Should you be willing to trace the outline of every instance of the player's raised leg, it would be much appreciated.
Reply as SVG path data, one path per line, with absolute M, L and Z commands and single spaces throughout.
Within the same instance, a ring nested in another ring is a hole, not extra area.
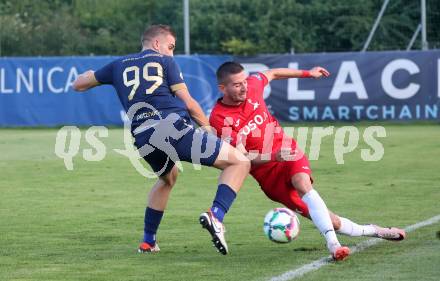
M 324 202 L 316 190 L 313 189 L 310 177 L 307 173 L 300 172 L 292 176 L 291 180 L 293 185 L 302 199 L 308 206 L 310 216 L 313 222 L 320 232 L 325 238 L 327 243 L 327 247 L 335 260 L 344 260 L 350 253 L 349 247 L 341 246 L 337 238 L 329 212 Z
M 228 247 L 224 236 L 225 228 L 223 224 L 223 219 L 236 197 L 236 195 L 240 189 L 250 169 L 250 161 L 240 152 L 238 150 L 227 143 L 223 142 L 218 155 L 213 165 L 215 167 L 222 170 L 222 171 L 219 177 L 219 183 L 216 195 L 213 202 L 212 206 L 209 211 L 201 214 L 200 219 L 201 225 L 211 234 L 214 245 L 220 253 L 226 255 L 228 252 Z
M 160 250 L 158 245 L 156 242 L 156 234 L 165 210 L 169 197 L 171 191 L 176 181 L 178 173 L 178 169 L 175 165 L 168 173 L 160 177 L 152 188 L 149 194 L 148 199 L 148 205 L 145 211 L 144 224 L 144 234 L 143 241 L 140 245 L 138 251 L 141 252 L 157 252 Z

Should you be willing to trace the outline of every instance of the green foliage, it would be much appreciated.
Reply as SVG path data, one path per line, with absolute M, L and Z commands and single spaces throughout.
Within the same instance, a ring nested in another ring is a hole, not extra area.
M 256 47 L 253 43 L 248 40 L 242 40 L 234 38 L 230 39 L 231 40 L 221 42 L 222 46 L 222 50 L 227 53 L 233 53 L 236 55 L 248 55 L 256 53 L 257 48 Z
M 59 1 L 42 1 L 22 0 L 17 2 L 11 1 L 7 1 L 0 4 L 0 45 L 2 55 L 24 55 L 28 56 L 43 55 L 65 55 L 74 54 L 81 50 L 82 44 L 87 38 L 82 34 L 77 21 L 69 12 L 70 8 L 66 4 Z
M 311 41 L 317 44 L 309 46 L 308 50 L 315 51 L 324 51 L 324 52 L 348 50 L 357 51 L 361 49 L 373 24 L 376 15 L 373 11 L 381 6 L 374 5 L 372 1 L 355 0 L 347 1 L 330 0 L 326 2 L 320 1 L 313 1 L 311 5 L 307 8 L 307 18 L 312 19 L 308 23 L 310 32 L 313 36 Z
M 261 53 L 317 52 L 348 51 L 360 51 L 383 4 L 382 0 L 365 1 L 361 0 L 342 1 L 338 0 L 226 0 L 219 1 L 208 0 L 190 0 L 190 15 L 191 49 L 192 53 L 250 55 Z M 168 0 L 156 1 L 150 0 L 19 0 L 0 0 L 0 56 L 69 55 L 119 55 L 138 51 L 140 47 L 139 39 L 144 28 L 153 23 L 170 24 L 177 32 L 177 53 L 183 53 L 183 22 L 182 1 Z M 368 50 L 388 50 L 405 49 L 420 21 L 420 2 L 411 0 L 392 0 L 389 5 Z M 427 0 L 427 15 L 428 39 L 431 47 L 440 47 L 440 34 L 436 27 L 440 25 L 440 0 Z M 413 48 L 420 48 L 420 36 Z

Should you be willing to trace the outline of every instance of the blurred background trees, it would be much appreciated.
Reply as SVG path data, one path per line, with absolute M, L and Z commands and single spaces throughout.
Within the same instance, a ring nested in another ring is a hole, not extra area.
M 190 0 L 191 53 L 204 54 L 220 54 L 251 55 L 259 53 L 290 53 L 350 51 L 360 51 L 365 41 L 383 2 L 382 0 L 345 0 Z M 176 30 L 178 37 L 176 54 L 183 53 L 183 23 L 182 0 L 36 0 L 0 0 L 0 56 L 48 56 L 71 55 L 120 55 L 139 51 L 141 34 L 146 26 L 155 23 L 169 24 Z M 405 49 L 420 21 L 420 0 L 392 0 L 389 5 L 368 50 L 400 50 Z M 430 48 L 440 48 L 440 0 L 427 0 L 427 23 Z M 413 48 L 420 49 L 420 34 Z

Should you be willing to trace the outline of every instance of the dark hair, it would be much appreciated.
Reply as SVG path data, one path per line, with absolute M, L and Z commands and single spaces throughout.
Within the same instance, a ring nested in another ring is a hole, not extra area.
M 217 70 L 216 75 L 218 84 L 224 84 L 227 79 L 230 75 L 237 74 L 243 71 L 244 71 L 244 67 L 240 64 L 236 62 L 230 61 L 231 62 L 226 62 L 221 65 Z
M 145 41 L 149 42 L 154 38 L 160 35 L 165 35 L 169 34 L 176 38 L 176 35 L 174 31 L 170 26 L 166 25 L 159 24 L 157 25 L 152 25 L 147 28 L 143 33 L 142 38 L 141 37 L 142 45 Z

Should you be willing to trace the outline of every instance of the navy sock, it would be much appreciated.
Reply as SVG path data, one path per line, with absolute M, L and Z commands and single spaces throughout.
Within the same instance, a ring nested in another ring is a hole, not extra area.
M 228 211 L 233 202 L 236 197 L 236 193 L 235 192 L 232 188 L 225 184 L 220 184 L 218 187 L 216 195 L 211 208 L 211 211 L 216 218 L 222 223 L 225 215 Z
M 163 211 L 160 211 L 147 207 L 145 212 L 144 225 L 144 236 L 143 241 L 146 242 L 152 246 L 156 243 L 156 233 L 164 213 Z

